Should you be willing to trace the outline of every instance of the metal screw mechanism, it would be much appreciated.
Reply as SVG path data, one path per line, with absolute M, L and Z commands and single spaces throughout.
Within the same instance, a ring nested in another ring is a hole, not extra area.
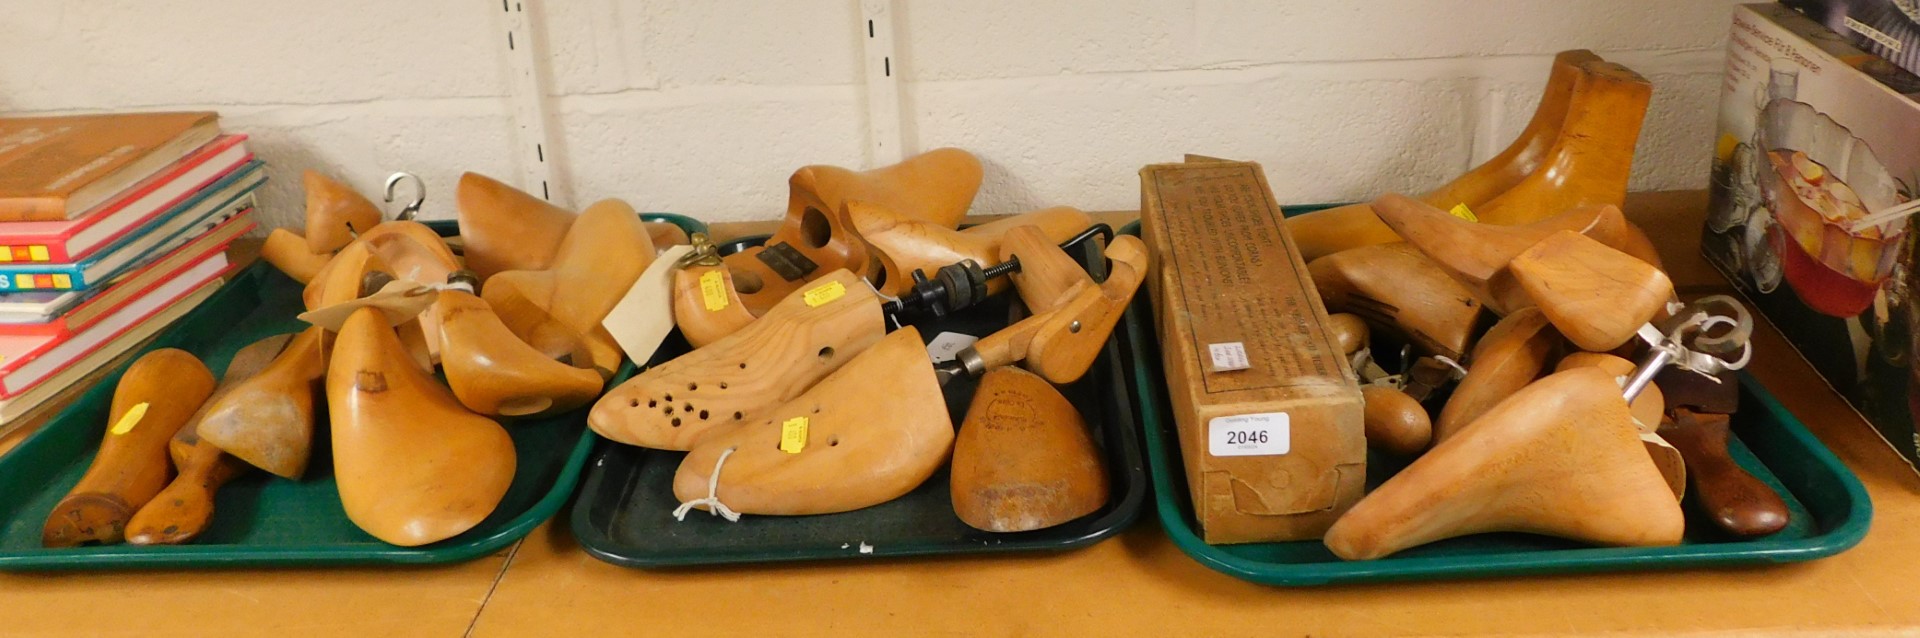
M 679 259 L 675 266 L 685 268 L 693 266 L 718 266 L 722 264 L 722 260 L 718 254 L 716 245 L 706 233 L 696 232 L 690 235 L 691 251 Z
M 939 268 L 930 279 L 921 269 L 911 273 L 915 285 L 897 301 L 888 301 L 883 309 L 890 314 L 911 311 L 925 312 L 937 317 L 942 317 L 979 303 L 987 298 L 986 281 L 1020 271 L 1020 261 L 1015 257 L 990 267 L 983 268 L 971 259 Z M 1110 243 L 1114 233 L 1108 224 L 1096 224 L 1060 245 L 1063 250 L 1071 250 L 1097 235 Z

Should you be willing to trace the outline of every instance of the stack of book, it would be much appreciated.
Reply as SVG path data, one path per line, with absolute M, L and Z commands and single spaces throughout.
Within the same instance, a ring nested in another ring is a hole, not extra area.
M 212 295 L 229 269 L 227 245 L 253 228 L 254 191 L 266 180 L 264 167 L 246 148 L 244 136 L 221 134 L 216 113 L 144 113 L 0 119 L 0 429 L 138 345 Z

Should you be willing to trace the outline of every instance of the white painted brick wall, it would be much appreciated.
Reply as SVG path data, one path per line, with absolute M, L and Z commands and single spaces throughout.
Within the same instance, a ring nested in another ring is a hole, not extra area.
M 1588 47 L 1645 73 L 1657 86 L 1635 172 L 1636 189 L 1687 188 L 1704 183 L 1730 0 L 894 0 L 904 134 L 909 150 L 954 144 L 975 151 L 989 167 L 976 212 L 1008 212 L 1059 204 L 1106 210 L 1137 207 L 1137 168 L 1190 151 L 1263 162 L 1281 199 L 1306 203 L 1431 187 L 1504 146 L 1530 115 L 1554 51 Z M 217 108 L 229 129 L 250 133 L 275 180 L 264 196 L 270 219 L 286 225 L 300 218 L 299 171 L 317 167 L 373 194 L 387 172 L 410 169 L 428 181 L 428 217 L 450 217 L 452 183 L 464 169 L 513 180 L 532 155 L 517 150 L 501 7 L 484 0 L 257 0 L 253 1 L 11 0 L 0 45 L 0 112 L 23 114 L 171 108 Z M 645 210 L 672 210 L 715 221 L 774 217 L 783 207 L 786 175 L 804 163 L 867 165 L 867 115 L 858 0 L 707 1 L 542 0 L 533 18 L 540 27 L 554 137 L 551 158 L 568 174 L 576 205 L 616 195 Z

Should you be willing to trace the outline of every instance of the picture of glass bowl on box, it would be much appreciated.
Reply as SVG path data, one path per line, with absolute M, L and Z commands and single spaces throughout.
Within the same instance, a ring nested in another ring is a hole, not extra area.
M 1871 148 L 1842 125 L 1803 102 L 1775 98 L 1763 110 L 1756 143 L 1765 152 L 1757 172 L 1763 200 L 1775 223 L 1768 231 L 1783 266 L 1786 283 L 1807 306 L 1820 313 L 1841 318 L 1855 317 L 1872 304 L 1876 293 L 1892 271 L 1907 224 L 1905 217 L 1868 224 L 1857 223 L 1871 213 L 1892 208 L 1906 200 L 1903 187 L 1875 156 Z

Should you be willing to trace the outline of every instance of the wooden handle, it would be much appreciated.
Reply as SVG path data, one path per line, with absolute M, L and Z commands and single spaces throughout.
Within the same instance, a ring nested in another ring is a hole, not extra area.
M 304 285 L 310 282 L 332 257 L 332 253 L 316 253 L 310 252 L 306 239 L 292 231 L 282 228 L 277 228 L 269 233 L 261 249 L 260 257 L 300 284 Z
M 70 547 L 89 542 L 114 543 L 123 542 L 126 526 L 133 514 L 165 486 L 170 474 L 168 443 L 212 392 L 215 383 L 210 372 L 196 357 L 180 349 L 159 349 L 142 356 L 124 373 L 115 389 L 104 438 L 88 470 L 48 516 L 43 531 L 43 544 L 48 547 Z
M 1366 385 L 1361 388 L 1364 401 L 1363 422 L 1366 439 L 1370 446 L 1402 458 L 1416 456 L 1427 448 L 1432 438 L 1432 424 L 1429 414 L 1421 404 L 1406 393 L 1391 387 L 1376 385 Z
M 1790 513 L 1784 501 L 1768 486 L 1742 468 L 1728 453 L 1729 416 L 1722 414 L 1700 414 L 1684 409 L 1674 410 L 1674 418 L 1659 434 L 1680 451 L 1688 469 L 1696 502 L 1722 530 L 1743 537 L 1761 536 L 1779 531 L 1789 523 Z
M 382 222 L 383 214 L 373 203 L 349 187 L 312 170 L 303 172 L 303 186 L 305 193 L 305 238 L 309 253 L 331 253 L 350 243 L 358 234 L 365 233 Z

